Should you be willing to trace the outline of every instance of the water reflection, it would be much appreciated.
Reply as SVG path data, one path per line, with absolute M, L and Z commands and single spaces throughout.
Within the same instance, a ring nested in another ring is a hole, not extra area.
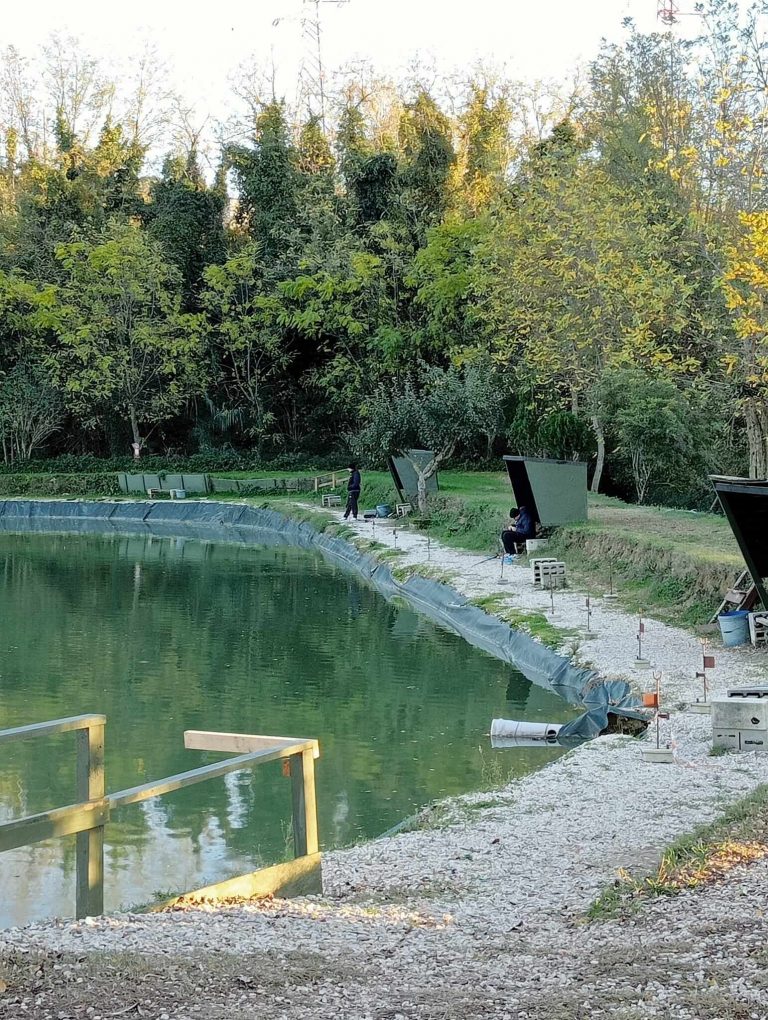
M 91 711 L 107 713 L 106 768 L 108 790 L 113 791 L 194 767 L 217 757 L 183 750 L 182 730 L 192 728 L 319 737 L 322 751 L 317 771 L 321 839 L 327 848 L 378 834 L 433 799 L 478 788 L 489 780 L 480 750 L 492 716 L 565 720 L 571 714 L 562 701 L 411 612 L 386 604 L 379 596 L 311 554 L 288 548 L 255 548 L 149 536 L 96 537 L 0 534 L 0 725 L 5 727 Z M 283 858 L 290 847 L 290 783 L 275 763 L 117 811 L 107 829 L 107 908 L 150 900 L 156 891 L 192 887 Z M 0 923 L 17 923 L 54 912 L 70 914 L 74 900 L 74 839 L 0 855 Z M 74 739 L 66 736 L 6 746 L 0 756 L 0 817 L 9 819 L 74 800 Z M 524 749 L 505 759 L 504 769 L 521 775 L 559 752 Z

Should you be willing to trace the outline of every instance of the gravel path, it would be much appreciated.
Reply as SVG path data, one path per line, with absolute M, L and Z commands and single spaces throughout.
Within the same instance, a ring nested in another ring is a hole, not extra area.
M 118 917 L 77 923 L 52 922 L 3 933 L 0 951 L 25 955 L 62 953 L 59 978 L 11 1001 L 0 996 L 0 1017 L 107 1017 L 130 1004 L 125 986 L 109 1001 L 104 992 L 77 1013 L 68 992 L 94 955 L 151 958 L 153 974 L 167 965 L 179 968 L 176 987 L 186 989 L 191 967 L 203 974 L 191 992 L 170 1001 L 158 985 L 124 1015 L 186 1017 L 474 1018 L 655 1017 L 704 1020 L 768 1018 L 767 862 L 733 870 L 725 880 L 692 893 L 646 903 L 631 920 L 585 923 L 585 910 L 622 867 L 639 874 L 652 870 L 663 847 L 675 837 L 718 815 L 724 806 L 768 779 L 768 755 L 709 756 L 710 717 L 674 710 L 663 735 L 672 740 L 676 759 L 670 766 L 642 762 L 640 741 L 614 735 L 585 744 L 538 772 L 492 794 L 474 794 L 426 809 L 419 829 L 324 856 L 324 896 L 213 911 Z M 549 595 L 533 590 L 527 567 L 504 568 L 508 585 L 498 587 L 500 564 L 431 543 L 430 564 L 456 573 L 456 587 L 470 596 L 503 591 L 515 607 L 547 610 Z M 598 635 L 580 650 L 603 675 L 628 677 L 639 688 L 649 685 L 650 673 L 634 669 L 636 619 L 598 600 L 592 622 Z M 648 620 L 646 654 L 663 673 L 669 706 L 697 696 L 700 641 L 683 631 Z M 766 677 L 765 655 L 749 649 L 716 649 L 717 667 L 710 676 L 714 690 Z M 553 624 L 568 628 L 584 625 L 584 594 L 557 593 Z M 402 531 L 396 538 L 405 562 L 427 559 L 425 538 Z M 361 534 L 394 545 L 392 531 L 359 524 Z M 218 978 L 223 962 L 235 958 L 239 972 Z

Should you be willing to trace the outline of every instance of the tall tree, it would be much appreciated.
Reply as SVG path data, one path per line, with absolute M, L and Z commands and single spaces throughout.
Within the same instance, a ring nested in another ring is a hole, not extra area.
M 511 110 L 504 89 L 494 95 L 489 85 L 473 82 L 470 86 L 468 102 L 459 120 L 460 140 L 459 156 L 457 163 L 459 195 L 470 212 L 475 213 L 486 208 L 489 204 L 503 189 L 511 155 L 510 129 L 511 125 Z
M 575 411 L 582 410 L 592 419 L 598 450 L 592 489 L 598 492 L 605 456 L 605 424 L 599 384 L 608 368 L 631 363 L 659 371 L 696 371 L 700 361 L 681 343 L 691 286 L 665 259 L 670 237 L 663 225 L 655 225 L 642 196 L 625 192 L 591 161 L 572 161 L 571 172 L 540 178 L 526 191 L 524 200 L 497 224 L 482 247 L 476 286 L 497 333 L 496 349 L 512 371 L 550 389 Z
M 423 243 L 427 229 L 441 222 L 449 203 L 449 183 L 451 170 L 455 160 L 450 122 L 433 98 L 425 92 L 420 92 L 413 101 L 405 106 L 401 119 L 399 140 L 402 153 L 402 164 L 400 172 L 400 212 L 416 244 Z
M 251 244 L 222 264 L 209 266 L 205 273 L 206 286 L 201 298 L 210 326 L 217 381 L 225 403 L 217 411 L 230 423 L 236 425 L 253 440 L 262 438 L 274 420 L 270 389 L 281 372 L 289 365 L 291 358 L 280 323 L 281 306 L 276 294 L 265 282 L 260 245 Z
M 202 283 L 203 271 L 208 265 L 221 262 L 225 256 L 226 240 L 224 225 L 224 215 L 227 199 L 224 181 L 219 174 L 212 187 L 207 184 L 199 168 L 196 155 L 193 151 L 186 157 L 169 157 L 165 161 L 161 178 L 153 184 L 150 203 L 145 212 L 151 236 L 162 244 L 167 258 L 181 273 L 186 305 L 191 307 Z
M 230 148 L 229 155 L 239 193 L 238 217 L 253 239 L 258 242 L 267 258 L 277 258 L 285 244 L 286 237 L 291 233 L 296 218 L 297 156 L 291 141 L 284 105 L 276 100 L 264 107 L 256 121 L 253 147 L 235 146 Z
M 736 341 L 725 344 L 722 356 L 725 369 L 738 388 L 740 410 L 744 417 L 749 453 L 749 477 L 768 478 L 768 211 L 741 214 L 741 233 L 727 251 L 727 261 L 724 274 L 724 285 L 727 305 L 732 314 Z
M 80 240 L 58 246 L 57 256 L 64 273 L 61 289 L 62 307 L 52 311 L 51 324 L 57 336 L 57 346 L 45 359 L 50 373 L 69 404 L 85 420 L 95 425 L 108 410 L 123 415 L 130 427 L 133 443 L 141 447 L 146 442 L 147 428 L 163 422 L 180 410 L 187 399 L 202 392 L 205 383 L 203 329 L 199 318 L 181 312 L 181 282 L 179 272 L 166 261 L 161 246 L 144 235 L 136 225 L 112 223 L 96 241 Z

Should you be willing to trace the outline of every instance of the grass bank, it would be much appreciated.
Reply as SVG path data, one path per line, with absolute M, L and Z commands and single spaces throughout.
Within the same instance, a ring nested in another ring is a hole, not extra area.
M 759 860 L 768 855 L 768 785 L 761 785 L 745 797 L 729 806 L 720 818 L 678 839 L 665 850 L 657 869 L 650 875 L 637 877 L 625 872 L 591 905 L 587 916 L 592 920 L 605 920 L 627 915 L 635 911 L 645 900 L 660 896 L 674 896 L 685 890 L 697 888 L 724 877 L 732 868 Z
M 716 608 L 725 589 L 733 583 L 744 563 L 727 521 L 721 515 L 625 504 L 614 498 L 589 495 L 589 521 L 559 529 L 551 541 L 548 553 L 566 559 L 574 583 L 596 594 L 607 591 L 612 582 L 623 605 L 630 610 L 644 610 L 664 620 L 693 627 L 706 623 Z M 432 499 L 430 519 L 416 525 L 449 546 L 489 554 L 497 548 L 499 532 L 507 519 L 513 495 L 506 475 L 500 472 L 475 473 L 447 471 L 440 473 L 440 493 Z M 361 505 L 369 508 L 379 503 L 393 503 L 397 497 L 387 473 L 366 471 Z

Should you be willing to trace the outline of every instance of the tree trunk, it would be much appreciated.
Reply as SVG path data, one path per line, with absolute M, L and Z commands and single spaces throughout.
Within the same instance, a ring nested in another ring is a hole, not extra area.
M 768 476 L 768 410 L 765 403 L 759 398 L 749 397 L 745 402 L 744 408 L 749 455 L 749 477 L 764 479 Z
M 428 513 L 427 481 L 435 475 L 441 462 L 447 457 L 451 455 L 455 447 L 454 442 L 442 450 L 436 453 L 432 460 L 425 466 L 419 464 L 412 459 L 404 449 L 399 452 L 409 463 L 417 477 L 417 501 L 420 514 L 424 515 Z
M 601 422 L 596 414 L 592 416 L 592 424 L 597 443 L 597 455 L 594 474 L 593 475 L 590 491 L 598 494 L 604 466 L 605 456 L 605 437 Z
M 428 512 L 428 505 L 426 484 L 427 482 L 427 475 L 422 471 L 417 469 L 417 498 L 419 513 L 425 516 Z
M 135 409 L 132 405 L 130 408 L 130 417 L 133 439 L 134 458 L 138 459 L 141 449 L 142 443 Z

